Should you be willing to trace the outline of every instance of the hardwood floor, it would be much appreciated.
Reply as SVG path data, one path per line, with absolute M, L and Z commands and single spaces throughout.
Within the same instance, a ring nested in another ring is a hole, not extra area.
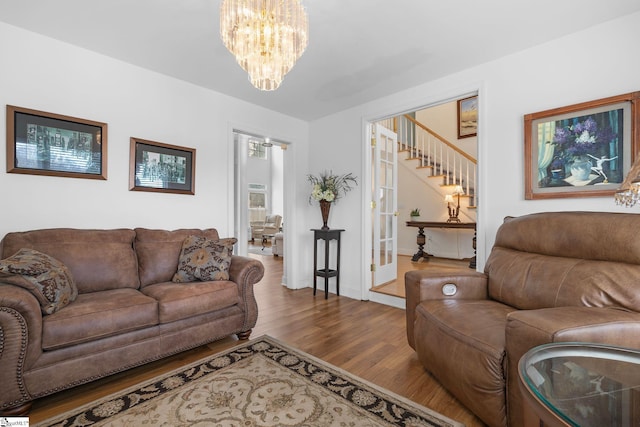
M 405 272 L 412 270 L 418 270 L 427 269 L 433 266 L 459 268 L 468 268 L 469 263 L 469 259 L 459 260 L 444 258 L 429 257 L 428 260 L 421 259 L 413 263 L 410 256 L 399 255 L 397 258 L 398 271 L 396 280 L 377 286 L 372 289 L 375 292 L 405 298 L 404 277 Z
M 280 284 L 282 273 L 282 257 L 249 255 L 262 261 L 266 271 L 265 276 L 255 288 L 259 309 L 258 322 L 251 335 L 252 339 L 266 334 L 328 362 L 362 378 L 465 424 L 469 427 L 480 427 L 485 425 L 447 392 L 425 371 L 407 342 L 405 334 L 405 315 L 403 310 L 371 302 L 359 301 L 331 294 L 326 301 L 322 293 L 314 297 L 310 288 L 299 290 L 290 290 Z M 165 359 L 35 401 L 30 416 L 30 423 L 36 423 L 57 414 L 74 408 L 197 360 L 238 345 L 237 339 L 229 337 L 214 343 Z

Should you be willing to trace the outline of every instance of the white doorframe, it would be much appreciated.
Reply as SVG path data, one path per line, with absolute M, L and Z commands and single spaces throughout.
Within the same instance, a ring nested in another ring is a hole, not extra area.
M 372 185 L 371 178 L 372 173 L 371 166 L 372 161 L 368 129 L 371 123 L 387 118 L 427 108 L 431 106 L 477 94 L 479 102 L 478 129 L 477 135 L 478 153 L 478 164 L 476 194 L 482 201 L 483 183 L 486 182 L 485 170 L 482 166 L 487 150 L 482 143 L 487 115 L 485 107 L 486 90 L 484 82 L 474 82 L 467 85 L 453 89 L 435 96 L 427 97 L 422 104 L 415 103 L 391 106 L 376 114 L 364 115 L 361 120 L 362 152 L 363 188 L 370 189 Z M 401 308 L 405 307 L 405 299 L 383 295 L 370 291 L 373 283 L 373 279 L 370 269 L 371 252 L 373 247 L 372 234 L 372 223 L 370 191 L 364 190 L 362 194 L 362 203 L 364 215 L 361 231 L 363 237 L 362 242 L 362 275 L 364 279 L 362 285 L 362 300 L 370 300 Z M 476 244 L 477 271 L 484 271 L 485 253 L 486 236 L 484 232 L 483 220 L 485 217 L 486 203 L 479 203 L 477 210 L 476 221 L 477 225 Z
M 248 232 L 241 227 L 235 232 L 235 224 L 248 224 L 246 211 L 244 221 L 242 217 L 243 213 L 239 211 L 236 205 L 236 175 L 244 178 L 247 161 L 235 163 L 235 133 L 241 133 L 249 135 L 262 136 L 270 135 L 267 131 L 254 129 L 250 126 L 246 125 L 228 123 L 228 161 L 229 169 L 228 178 L 230 183 L 235 183 L 229 187 L 227 196 L 228 204 L 228 228 L 231 233 L 237 233 L 238 242 L 237 246 L 238 254 L 246 257 L 248 246 Z M 288 195 L 294 194 L 294 189 L 295 180 L 287 178 L 295 175 L 295 144 L 289 142 L 279 138 L 270 137 L 275 149 L 282 149 L 275 147 L 275 143 L 283 145 L 283 199 L 284 208 L 283 217 L 286 221 L 284 232 L 289 228 L 292 235 L 297 226 L 296 216 L 294 212 L 294 203 Z M 293 266 L 298 262 L 299 256 L 293 248 L 293 239 L 284 238 L 283 274 L 281 284 L 290 288 L 296 283 L 297 276 L 293 270 Z M 244 188 L 247 189 L 247 182 L 241 178 L 240 186 L 244 181 Z

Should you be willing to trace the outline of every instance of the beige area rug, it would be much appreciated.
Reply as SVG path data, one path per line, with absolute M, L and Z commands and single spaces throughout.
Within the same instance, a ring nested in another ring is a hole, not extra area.
M 38 427 L 49 426 L 241 426 L 247 427 L 278 426 L 397 426 L 464 427 L 459 423 L 354 376 L 301 351 L 292 348 L 268 336 L 263 336 L 237 347 L 153 379 L 147 382 L 70 412 L 37 424 Z

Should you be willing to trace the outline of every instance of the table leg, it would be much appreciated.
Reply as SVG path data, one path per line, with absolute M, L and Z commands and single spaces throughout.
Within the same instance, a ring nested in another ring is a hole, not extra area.
M 328 299 L 329 276 L 328 272 L 329 270 L 329 257 L 330 239 L 326 239 L 324 243 L 325 243 L 325 262 L 324 267 L 325 275 L 324 280 L 325 278 L 325 299 Z
M 313 282 L 314 280 L 313 287 L 313 293 L 314 297 L 316 295 L 317 275 L 317 248 L 318 240 L 314 238 L 314 259 Z
M 337 242 L 337 250 L 336 271 L 336 291 L 338 297 L 340 295 L 339 291 L 340 273 L 340 235 L 338 235 Z
M 469 264 L 469 268 L 475 269 L 477 265 L 476 262 L 477 259 L 476 254 L 476 236 L 477 232 L 474 230 L 474 236 L 472 242 L 472 246 L 474 250 L 474 255 L 471 259 Z
M 421 258 L 424 258 L 427 262 L 429 254 L 423 251 L 426 240 L 424 232 L 424 227 L 418 227 L 419 231 L 418 232 L 417 240 L 418 250 L 412 257 L 412 261 L 417 261 Z

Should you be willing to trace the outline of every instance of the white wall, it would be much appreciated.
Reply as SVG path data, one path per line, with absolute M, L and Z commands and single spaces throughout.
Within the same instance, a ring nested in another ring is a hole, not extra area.
M 524 164 L 523 115 L 538 111 L 640 90 L 640 56 L 635 54 L 640 36 L 640 13 L 636 13 L 552 42 L 436 80 L 397 94 L 319 119 L 311 123 L 310 140 L 310 158 L 314 159 L 312 172 L 330 167 L 339 172 L 348 171 L 362 177 L 368 174 L 363 122 L 396 113 L 409 111 L 479 91 L 479 194 L 481 202 L 478 212 L 478 261 L 480 270 L 493 244 L 496 231 L 505 216 L 542 211 L 584 210 L 589 211 L 630 211 L 615 205 L 612 198 L 573 198 L 529 201 L 524 199 Z M 370 240 L 369 211 L 366 207 L 366 185 L 360 185 L 356 194 L 351 194 L 332 210 L 331 225 L 347 228 L 344 241 L 343 274 L 341 281 L 341 295 L 362 296 L 362 284 L 368 282 L 370 274 L 367 270 L 368 258 L 361 243 Z M 308 208 L 309 217 L 316 212 Z
M 457 99 L 456 101 L 448 102 L 425 109 L 420 110 L 416 112 L 416 120 L 425 125 L 438 134 L 443 137 L 449 142 L 457 146 L 472 157 L 477 158 L 477 136 L 458 139 L 457 135 Z
M 222 236 L 233 234 L 233 129 L 240 129 L 290 142 L 288 166 L 291 179 L 288 190 L 296 192 L 297 182 L 303 182 L 307 161 L 308 123 L 239 100 L 8 25 L 0 23 L 0 56 L 5 59 L 0 70 L 0 104 L 7 104 L 104 122 L 108 123 L 108 181 L 0 173 L 0 185 L 3 195 L 0 212 L 0 236 L 8 232 L 53 227 L 104 228 L 141 226 L 153 228 L 172 229 L 183 227 L 216 227 Z M 196 148 L 195 196 L 128 191 L 129 173 L 129 140 L 131 136 L 176 145 Z M 291 251 L 291 265 L 298 264 L 297 251 Z M 0 164 L 6 164 L 6 150 L 0 150 Z M 6 122 L 3 118 L 0 122 L 0 135 L 5 135 Z M 292 210 L 304 209 L 296 206 L 297 200 L 292 201 Z M 299 204 L 307 205 L 304 198 Z

